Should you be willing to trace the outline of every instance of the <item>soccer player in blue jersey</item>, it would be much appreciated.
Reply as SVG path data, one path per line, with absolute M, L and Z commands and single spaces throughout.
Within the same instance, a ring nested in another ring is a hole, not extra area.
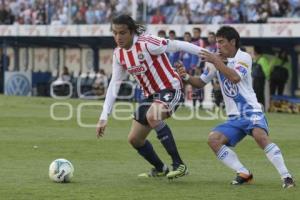
M 279 173 L 283 182 L 283 188 L 288 188 L 296 186 L 294 180 L 286 166 L 280 148 L 270 140 L 268 124 L 263 112 L 261 106 L 258 102 L 252 87 L 251 69 L 252 63 L 251 57 L 248 53 L 244 52 L 239 49 L 239 43 L 240 37 L 237 31 L 233 27 L 225 26 L 219 29 L 216 34 L 217 38 L 218 54 L 211 53 L 207 51 L 203 51 L 199 54 L 205 61 L 213 64 L 199 77 L 191 77 L 186 72 L 183 65 L 179 63 L 177 66 L 178 71 L 182 79 L 186 81 L 195 87 L 203 87 L 215 77 L 217 77 L 220 83 L 228 117 L 226 122 L 215 127 L 209 135 L 208 140 L 208 144 L 215 153 L 221 162 L 236 172 L 237 176 L 232 182 L 233 185 L 240 185 L 249 182 L 253 179 L 252 173 L 240 161 L 236 153 L 229 147 L 233 147 L 247 135 L 251 135 L 257 143 L 264 151 L 268 159 L 272 163 Z

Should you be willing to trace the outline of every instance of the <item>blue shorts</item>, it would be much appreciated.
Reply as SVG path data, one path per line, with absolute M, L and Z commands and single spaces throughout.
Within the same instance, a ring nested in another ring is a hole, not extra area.
M 251 113 L 253 114 L 249 114 L 246 116 L 230 116 L 228 120 L 224 123 L 219 125 L 212 130 L 212 131 L 216 131 L 222 133 L 228 139 L 228 143 L 226 145 L 230 146 L 234 146 L 240 141 L 247 135 L 252 135 L 252 130 L 255 128 L 261 128 L 265 130 L 268 135 L 269 130 L 267 121 L 263 113 Z

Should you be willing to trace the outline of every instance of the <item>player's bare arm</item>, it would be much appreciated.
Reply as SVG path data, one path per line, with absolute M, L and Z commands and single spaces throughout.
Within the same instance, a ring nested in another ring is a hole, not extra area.
M 201 51 L 200 54 L 204 61 L 209 62 L 213 64 L 214 64 L 215 68 L 221 72 L 224 76 L 232 82 L 234 83 L 238 83 L 241 79 L 239 75 L 232 69 L 228 68 L 225 64 L 221 56 L 217 54 L 208 52 L 209 51 Z
M 186 71 L 184 66 L 182 62 L 179 62 L 175 63 L 175 65 L 176 68 L 178 73 L 182 79 L 193 86 L 193 87 L 200 88 L 204 87 L 207 84 L 198 77 L 194 77 L 189 75 Z

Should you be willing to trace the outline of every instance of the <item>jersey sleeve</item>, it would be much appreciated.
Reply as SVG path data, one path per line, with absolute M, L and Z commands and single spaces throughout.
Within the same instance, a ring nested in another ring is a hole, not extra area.
M 166 52 L 168 43 L 166 39 L 151 35 L 147 35 L 146 39 L 145 37 L 146 46 L 150 54 L 154 55 L 158 55 Z
M 242 79 L 250 72 L 250 68 L 252 65 L 252 60 L 250 54 L 249 56 L 247 55 L 248 56 L 245 55 L 238 59 L 234 67 L 234 69 L 236 72 L 240 77 Z
M 200 78 L 203 82 L 208 83 L 211 81 L 212 81 L 213 78 L 216 77 L 217 73 L 217 71 L 213 64 L 207 62 L 205 66 L 204 72 L 200 75 Z
M 117 59 L 114 53 L 113 57 L 112 72 L 112 77 L 109 85 L 107 91 L 105 101 L 104 103 L 102 112 L 100 116 L 100 120 L 107 120 L 108 117 L 112 110 L 113 105 L 117 97 L 121 83 L 124 78 L 126 74 L 126 71 L 120 64 L 117 60 Z
M 209 51 L 192 43 L 186 42 L 187 41 L 171 40 L 167 40 L 167 52 L 175 52 L 182 51 L 195 55 L 199 56 L 199 54 L 202 50 L 205 51 Z

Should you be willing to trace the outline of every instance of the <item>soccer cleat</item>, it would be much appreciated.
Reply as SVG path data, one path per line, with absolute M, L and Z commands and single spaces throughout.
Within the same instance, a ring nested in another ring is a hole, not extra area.
M 296 186 L 295 182 L 292 177 L 287 177 L 283 179 L 283 183 L 282 187 L 286 189 L 291 188 Z
M 253 179 L 253 174 L 250 173 L 249 175 L 247 174 L 242 173 L 238 173 L 236 178 L 230 183 L 233 185 L 241 185 L 246 183 L 250 183 Z
M 171 171 L 167 174 L 167 178 L 170 179 L 178 178 L 183 176 L 188 175 L 188 169 L 186 165 L 184 164 L 180 164 L 179 166 L 172 171 Z
M 149 171 L 151 172 L 139 174 L 138 177 L 150 178 L 151 177 L 165 177 L 169 172 L 169 170 L 167 166 L 168 165 L 164 165 L 162 171 L 159 171 L 155 168 L 153 168 Z

